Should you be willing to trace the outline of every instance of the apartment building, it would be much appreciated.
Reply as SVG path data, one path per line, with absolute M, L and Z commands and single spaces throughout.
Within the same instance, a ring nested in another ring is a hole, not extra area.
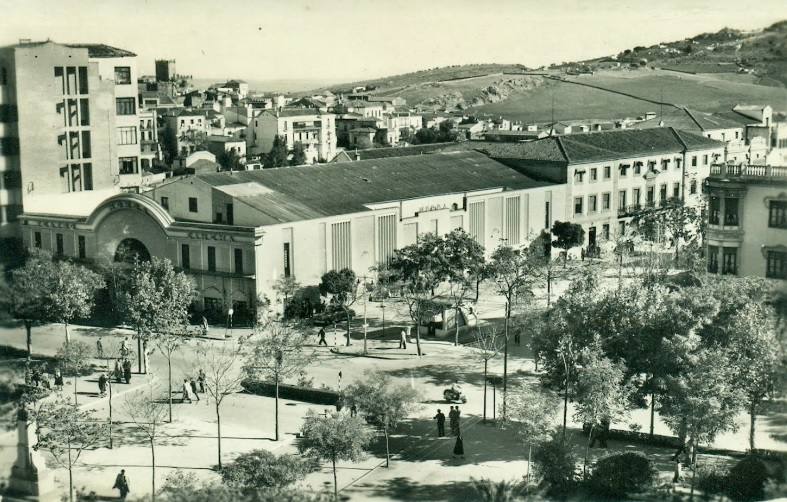
M 231 304 L 240 313 L 260 295 L 274 296 L 273 284 L 283 276 L 296 277 L 301 284 L 317 284 L 322 274 L 331 269 L 352 268 L 358 275 L 369 274 L 369 268 L 390 258 L 394 250 L 416 242 L 418 235 L 430 232 L 445 234 L 458 227 L 466 230 L 491 253 L 502 241 L 514 245 L 523 244 L 564 215 L 554 202 L 563 198 L 563 186 L 536 181 L 476 152 L 465 151 L 322 165 L 319 169 L 307 166 L 198 175 L 174 179 L 141 194 L 122 194 L 106 200 L 87 217 L 56 219 L 66 225 L 53 226 L 49 214 L 23 216 L 25 246 L 52 249 L 53 243 L 64 242 L 63 254 L 91 259 L 114 258 L 118 250 L 131 247 L 144 255 L 166 257 L 193 277 L 199 293 L 198 302 L 207 311 L 225 312 Z
M 272 148 L 276 135 L 282 138 L 290 151 L 294 148 L 294 143 L 299 142 L 303 145 L 308 163 L 312 163 L 333 158 L 336 153 L 337 142 L 335 116 L 330 113 L 324 113 L 314 108 L 284 108 L 273 110 L 262 110 L 250 121 L 246 137 L 248 154 L 257 155 L 268 153 Z
M 166 112 L 164 116 L 166 141 L 170 149 L 167 153 L 173 157 L 184 156 L 196 151 L 200 145 L 204 143 L 208 132 L 208 121 L 206 117 L 206 112 L 200 109 L 197 110 L 182 108 Z
M 787 166 L 743 165 L 722 163 L 712 165 L 707 183 L 708 204 L 707 209 L 707 263 L 709 272 L 745 276 L 756 276 L 787 280 Z
M 136 129 L 139 125 L 136 98 L 136 71 L 135 54 L 101 44 L 65 45 L 50 41 L 40 42 L 24 41 L 16 45 L 0 48 L 0 187 L 0 236 L 18 236 L 17 220 L 21 212 L 46 210 L 50 214 L 87 214 L 97 203 L 120 189 L 136 190 L 140 183 L 140 174 L 124 166 L 138 162 L 140 153 Z
M 618 232 L 623 232 L 628 222 L 639 212 L 679 204 L 700 204 L 702 184 L 709 173 L 711 164 L 724 159 L 724 144 L 708 138 L 667 127 L 643 130 L 620 130 L 547 137 L 533 141 L 518 143 L 487 143 L 469 144 L 497 160 L 535 179 L 566 184 L 565 199 L 561 202 L 569 219 L 582 225 L 586 232 L 586 246 L 593 247 Z

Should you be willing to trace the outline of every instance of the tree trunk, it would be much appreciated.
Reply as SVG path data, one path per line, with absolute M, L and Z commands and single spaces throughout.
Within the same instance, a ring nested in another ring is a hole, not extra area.
M 567 422 L 567 412 L 568 398 L 569 390 L 568 375 L 566 374 L 565 390 L 564 395 L 564 399 L 563 422 L 563 429 L 562 434 L 564 443 L 566 438 Z
M 112 449 L 113 447 L 112 424 L 112 378 L 109 378 L 107 383 L 109 392 L 108 404 L 109 418 L 108 430 L 109 434 L 109 448 Z M 107 367 L 109 367 L 109 363 L 107 361 Z
M 168 399 L 169 423 L 173 422 L 172 421 L 172 380 L 171 355 L 168 359 Z
M 77 389 L 77 382 L 78 382 L 76 370 L 74 370 L 75 372 L 73 379 L 74 379 L 74 404 L 76 407 L 78 398 Z
M 477 302 L 479 298 L 480 288 L 480 283 L 483 281 L 479 278 L 476 278 L 475 291 L 475 295 L 474 302 Z
M 65 340 L 66 344 L 69 344 L 70 342 L 70 337 L 69 326 L 67 321 L 64 322 L 65 334 Z
M 138 370 L 141 375 L 142 373 L 142 352 L 141 339 L 141 335 L 138 331 L 137 335 L 138 349 Z
M 503 386 L 503 397 L 501 413 L 503 419 L 506 419 L 506 409 L 507 387 L 507 365 L 509 329 L 510 306 L 510 302 L 507 300 L 505 308 L 504 331 L 504 363 Z
M 526 474 L 526 482 L 529 488 L 530 480 L 530 475 L 532 459 L 532 444 L 528 444 L 528 462 Z
M 383 429 L 385 438 L 386 454 L 386 467 L 389 467 L 390 456 L 389 447 L 389 439 L 387 426 L 384 425 Z
M 152 489 L 151 498 L 152 502 L 155 502 L 156 498 L 156 484 L 155 477 L 156 473 L 155 462 L 155 449 L 154 442 L 151 438 L 150 444 L 151 448 L 151 457 L 152 465 L 151 463 L 152 473 Z
M 349 309 L 345 310 L 346 314 L 346 334 L 347 338 L 346 342 L 346 346 L 350 346 L 351 344 L 350 330 L 351 328 L 350 323 L 351 325 L 351 320 L 349 310 L 347 310 Z
M 547 280 L 546 278 L 547 286 L 547 307 L 548 309 L 551 305 L 551 288 L 552 278 L 551 269 L 549 265 L 547 268 Z
M 587 466 L 589 454 L 589 450 L 592 439 L 593 430 L 594 428 L 594 424 L 591 424 L 586 445 L 584 460 L 583 469 L 583 480 L 587 480 Z
M 455 341 L 454 345 L 457 346 L 459 345 L 458 341 L 459 337 L 459 320 L 460 312 L 461 312 L 459 307 L 457 307 L 455 313 Z
M 756 403 L 753 401 L 750 406 L 750 424 L 749 439 L 750 449 L 753 454 L 755 447 L 755 438 L 756 416 Z
M 696 459 L 695 459 L 692 464 L 692 475 L 690 487 L 690 501 L 694 501 L 695 482 L 696 474 L 698 469 L 697 468 L 697 464 Z M 694 450 L 696 453 L 696 443 L 695 446 Z
M 274 378 L 275 388 L 275 441 L 279 441 L 279 378 L 277 373 Z
M 484 383 L 483 406 L 483 421 L 486 422 L 487 418 L 486 414 L 487 408 L 487 377 L 488 359 L 484 359 Z
M 336 462 L 336 456 L 332 457 L 332 466 L 334 482 L 334 498 L 337 502 L 338 500 L 338 483 L 337 479 Z
M 217 426 L 217 435 L 218 457 L 218 466 L 220 470 L 222 467 L 222 463 L 221 459 L 222 455 L 221 444 L 221 432 L 220 411 L 218 403 L 216 406 Z
M 32 327 L 32 322 L 28 320 L 25 320 L 24 323 L 26 331 L 26 336 L 27 354 L 28 362 L 32 356 L 32 348 L 31 350 L 32 342 L 32 337 L 31 333 Z
M 652 441 L 654 437 L 655 408 L 655 393 L 651 392 L 650 420 L 649 437 Z
M 73 494 L 74 490 L 73 489 L 73 479 L 71 454 L 70 439 L 67 442 L 67 452 L 69 480 L 69 502 L 73 502 L 74 499 Z

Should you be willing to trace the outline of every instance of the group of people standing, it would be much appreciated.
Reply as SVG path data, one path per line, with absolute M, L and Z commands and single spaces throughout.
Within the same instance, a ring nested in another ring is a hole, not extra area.
M 191 403 L 200 401 L 199 394 L 205 393 L 206 373 L 201 369 L 199 369 L 196 379 L 192 376 L 183 379 L 182 390 L 182 402 L 187 402 Z
M 453 453 L 455 457 L 460 457 L 464 458 L 464 451 L 460 428 L 460 413 L 459 406 L 450 406 L 448 417 L 451 431 L 451 435 L 456 436 L 456 441 Z M 439 408 L 436 415 L 433 418 L 437 421 L 438 437 L 445 437 L 445 428 L 446 416 Z
M 52 372 L 52 383 L 50 383 L 49 373 L 44 369 L 37 367 L 30 368 L 28 361 L 28 367 L 25 374 L 25 380 L 27 385 L 37 387 L 41 387 L 45 389 L 51 389 L 54 384 L 54 390 L 62 391 L 64 383 L 64 379 L 60 368 L 55 368 Z

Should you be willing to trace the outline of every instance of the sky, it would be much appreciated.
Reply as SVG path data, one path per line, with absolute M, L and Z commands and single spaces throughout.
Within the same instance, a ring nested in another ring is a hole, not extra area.
M 747 30 L 761 28 L 787 17 L 787 2 L 779 0 L 402 0 L 0 0 L 3 14 L 0 29 L 0 45 L 16 44 L 20 38 L 66 42 L 104 43 L 136 52 L 140 74 L 152 74 L 156 58 L 176 59 L 177 72 L 200 78 L 241 78 L 252 80 L 303 79 L 307 80 L 348 81 L 386 76 L 439 66 L 473 63 L 518 63 L 533 67 L 554 62 L 571 61 L 613 54 L 626 48 L 682 39 L 726 26 Z

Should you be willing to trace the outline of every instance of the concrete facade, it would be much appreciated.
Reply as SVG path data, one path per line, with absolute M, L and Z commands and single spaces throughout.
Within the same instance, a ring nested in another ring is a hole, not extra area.
M 336 132 L 335 115 L 328 113 L 323 113 L 316 109 L 300 108 L 286 108 L 278 111 L 264 110 L 250 121 L 246 138 L 247 144 L 247 151 L 255 155 L 268 153 L 272 148 L 275 137 L 279 136 L 285 141 L 288 151 L 292 151 L 294 143 L 299 142 L 303 145 L 308 163 L 312 163 L 333 158 L 336 152 Z

